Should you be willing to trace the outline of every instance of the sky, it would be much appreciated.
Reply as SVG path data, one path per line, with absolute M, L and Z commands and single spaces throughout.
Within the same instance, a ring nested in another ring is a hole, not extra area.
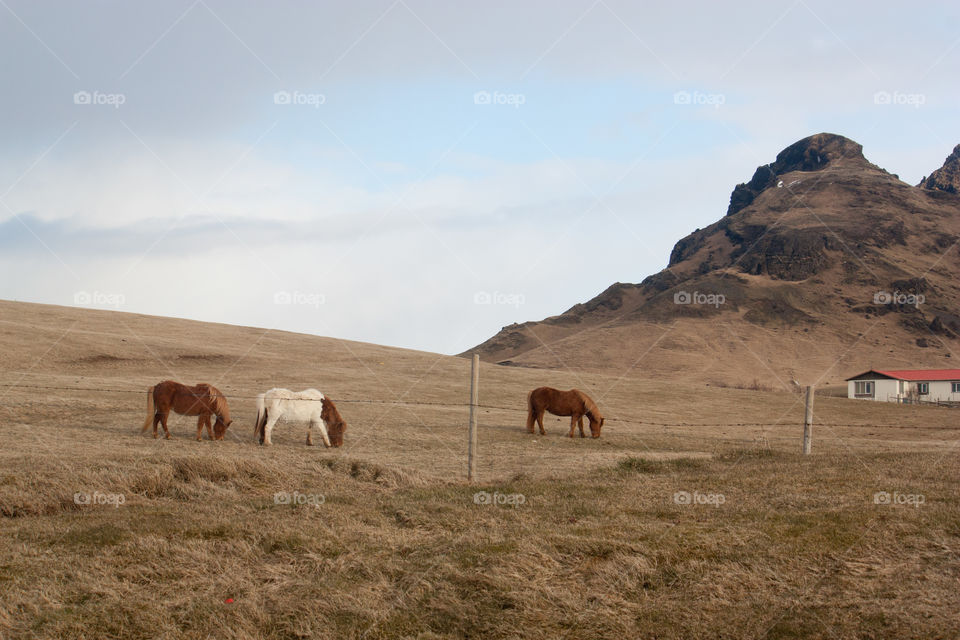
M 928 2 L 922 11 L 901 2 L 847 3 L 811 1 L 645 3 L 613 0 L 470 2 L 398 0 L 344 2 L 171 0 L 161 2 L 0 0 L 0 80 L 6 91 L 0 106 L 0 299 L 118 310 L 293 331 L 444 353 L 461 353 L 510 324 L 555 315 L 619 282 L 637 282 L 665 267 L 676 240 L 723 217 L 731 190 L 790 143 L 820 131 L 842 134 L 862 144 L 867 158 L 913 185 L 940 165 L 960 139 L 960 4 Z

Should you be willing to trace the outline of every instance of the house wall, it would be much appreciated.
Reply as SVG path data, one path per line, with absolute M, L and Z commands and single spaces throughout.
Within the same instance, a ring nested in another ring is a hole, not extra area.
M 889 401 L 896 402 L 898 395 L 902 394 L 901 385 L 901 380 L 881 379 L 877 381 L 875 396 L 874 400 L 881 401 Z
M 868 400 L 898 402 L 898 397 L 902 398 L 912 396 L 924 401 L 934 402 L 943 401 L 960 402 L 960 393 L 951 393 L 952 381 L 929 381 L 929 393 L 922 396 L 916 393 L 917 382 L 912 382 L 887 379 L 873 379 L 865 378 L 858 381 L 869 381 L 874 383 L 874 396 L 870 398 L 858 398 L 855 394 L 855 380 L 848 381 L 848 398 Z
M 900 381 L 889 379 L 871 379 L 866 378 L 855 381 L 854 380 L 848 381 L 848 398 L 879 401 L 891 401 L 896 402 L 898 394 L 900 391 Z M 855 395 L 855 382 L 859 381 L 868 381 L 874 383 L 874 395 L 871 399 L 867 397 L 859 398 Z
M 960 393 L 951 393 L 952 381 L 931 381 L 929 384 L 929 394 L 918 396 L 921 400 L 933 402 L 938 401 L 960 401 Z M 917 383 L 911 381 L 908 385 L 911 392 L 915 392 Z

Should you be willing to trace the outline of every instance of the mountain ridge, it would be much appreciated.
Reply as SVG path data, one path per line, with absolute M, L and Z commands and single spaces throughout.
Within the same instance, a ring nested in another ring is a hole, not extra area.
M 959 145 L 940 168 L 915 187 L 865 159 L 861 145 L 838 134 L 818 133 L 787 146 L 771 163 L 758 167 L 749 181 L 734 186 L 726 213 L 719 220 L 680 239 L 672 249 L 667 267 L 637 283 L 615 283 L 593 298 L 547 319 L 508 326 L 473 350 L 486 361 L 545 368 L 621 369 L 651 375 L 712 380 L 726 384 L 746 383 L 754 376 L 770 379 L 775 387 L 797 378 L 835 377 L 866 362 L 949 367 L 960 344 L 960 293 L 952 276 L 960 266 L 955 246 L 960 236 L 960 196 L 949 190 L 960 164 Z
M 939 190 L 954 194 L 960 192 L 960 144 L 958 144 L 946 159 L 941 167 L 922 179 L 918 186 L 930 190 Z

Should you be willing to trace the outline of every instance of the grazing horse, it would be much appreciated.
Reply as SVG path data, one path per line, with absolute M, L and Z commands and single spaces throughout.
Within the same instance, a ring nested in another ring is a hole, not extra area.
M 545 435 L 543 424 L 544 411 L 548 411 L 552 414 L 559 416 L 571 416 L 571 424 L 568 436 L 574 438 L 574 427 L 578 425 L 581 438 L 585 437 L 583 425 L 583 417 L 587 416 L 592 437 L 599 439 L 604 419 L 597 406 L 587 394 L 577 389 L 562 391 L 548 387 L 541 387 L 531 391 L 528 397 L 528 405 L 527 432 L 534 433 L 534 423 L 539 425 L 540 434 Z
M 312 389 L 296 392 L 281 388 L 275 388 L 257 396 L 257 417 L 255 425 L 255 434 L 261 445 L 271 445 L 271 433 L 277 422 L 282 418 L 288 421 L 307 422 L 309 426 L 305 443 L 312 447 L 312 428 L 317 426 L 326 447 L 340 447 L 343 443 L 343 435 L 347 426 L 333 402 L 316 389 Z
M 170 438 L 167 423 L 171 409 L 180 415 L 198 416 L 196 439 L 202 441 L 202 430 L 206 427 L 208 438 L 212 440 L 221 440 L 232 422 L 225 396 L 216 388 L 204 382 L 191 387 L 169 380 L 147 389 L 147 402 L 148 414 L 140 433 L 147 431 L 152 421 L 154 438 L 158 437 L 157 424 L 162 424 L 166 440 Z M 211 433 L 211 415 L 216 417 L 213 433 Z

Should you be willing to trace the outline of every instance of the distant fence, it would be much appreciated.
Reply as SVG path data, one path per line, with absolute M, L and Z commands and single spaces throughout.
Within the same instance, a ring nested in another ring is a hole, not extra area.
M 916 397 L 904 396 L 888 395 L 888 402 L 910 405 L 931 406 L 953 408 L 960 408 L 960 401 L 939 400 L 926 400 Z
M 425 400 L 379 399 L 339 397 L 334 400 L 338 403 L 409 407 L 417 406 L 469 410 L 468 429 L 468 454 L 467 459 L 468 479 L 476 480 L 477 444 L 477 426 L 479 410 L 507 411 L 527 415 L 527 407 L 494 405 L 479 403 L 478 370 L 472 367 L 469 402 L 454 403 Z M 606 418 L 607 423 L 631 424 L 641 426 L 671 428 L 694 428 L 768 427 L 789 426 L 782 422 L 684 422 L 680 421 L 664 422 L 647 420 L 632 416 L 619 414 Z M 107 388 L 80 386 L 65 386 L 22 384 L 10 384 L 5 387 L 0 382 L 0 398 L 12 389 L 27 389 L 38 391 L 76 392 L 110 394 L 146 395 L 148 387 L 142 386 L 136 389 Z M 895 429 L 956 430 L 960 427 L 920 427 L 898 424 L 846 423 L 824 423 L 818 423 L 818 426 L 829 429 L 840 428 Z M 809 387 L 804 408 L 803 432 L 800 441 L 800 451 L 808 455 L 811 451 L 813 418 L 813 389 Z M 230 400 L 243 399 L 254 400 L 260 393 L 232 388 L 222 388 L 221 392 Z M 796 441 L 796 437 L 780 436 L 770 436 L 763 434 L 758 438 L 750 440 L 717 436 L 726 441 L 753 443 L 780 440 Z M 935 402 L 919 402 L 914 404 L 935 405 Z M 960 403 L 950 403 L 954 406 Z
M 606 423 L 634 424 L 648 426 L 671 427 L 750 427 L 777 426 L 785 424 L 781 422 L 775 423 L 771 421 L 759 422 L 686 422 L 680 421 L 664 422 L 652 421 L 618 413 L 615 417 L 606 417 Z M 469 409 L 470 402 L 455 403 L 420 400 L 365 399 L 344 397 L 333 398 L 336 403 L 402 406 L 424 406 Z M 146 395 L 147 387 L 135 389 L 126 389 L 18 384 L 11 384 L 7 389 L 28 389 L 54 391 L 79 391 L 105 393 Z M 817 424 L 824 427 L 855 428 L 859 427 L 870 428 L 916 429 L 917 427 L 899 424 L 845 423 L 828 423 L 818 422 Z M 225 387 L 221 389 L 228 400 L 241 399 L 256 399 L 259 394 L 253 393 L 248 390 L 239 390 Z M 478 403 L 476 408 L 492 410 L 510 411 L 527 415 L 527 407 L 508 406 Z M 955 427 L 923 427 L 927 429 L 955 430 Z

